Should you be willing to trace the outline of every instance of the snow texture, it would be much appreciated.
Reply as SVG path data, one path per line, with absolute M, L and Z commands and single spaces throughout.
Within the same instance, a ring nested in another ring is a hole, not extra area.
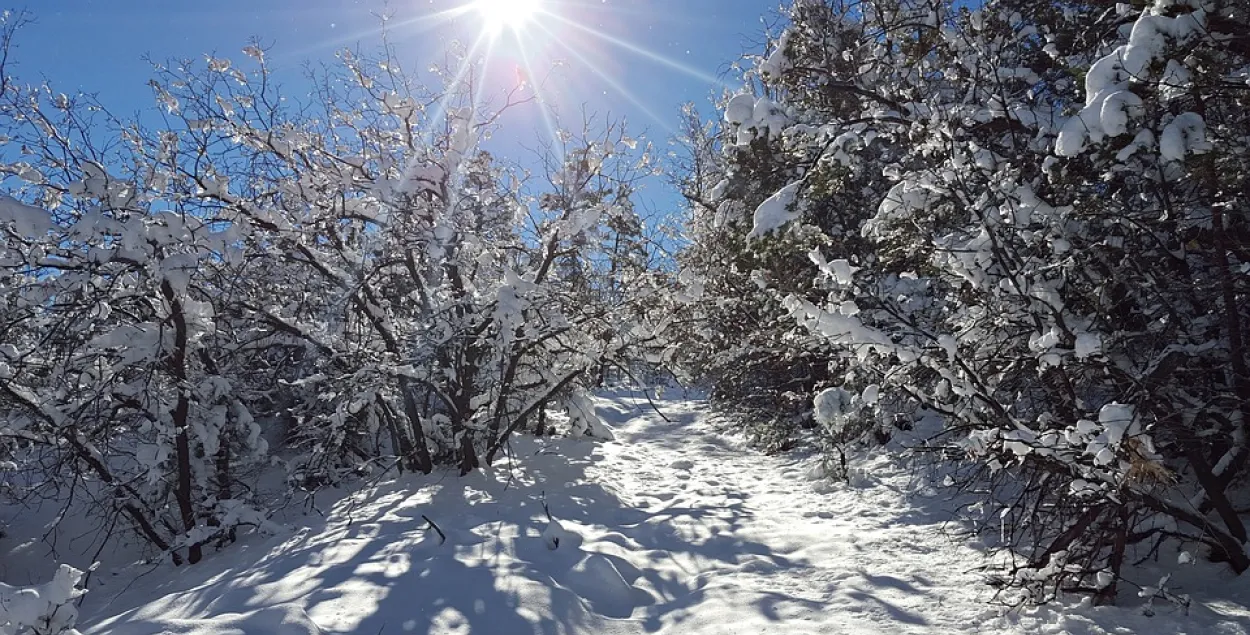
M 0 195 L 0 226 L 8 225 L 17 235 L 30 238 L 34 238 L 44 235 L 52 230 L 54 226 L 50 214 L 44 210 L 24 203 L 5 195 Z
M 120 624 L 109 632 L 119 635 L 318 635 L 323 633 L 304 610 L 295 604 L 277 604 L 259 609 L 220 613 L 211 617 L 197 619 L 167 618 L 157 615 L 148 615 L 142 611 L 135 612 L 135 622 Z
M 828 426 L 839 426 L 844 416 L 851 410 L 854 397 L 847 391 L 839 387 L 832 387 L 822 391 L 815 396 L 813 400 L 814 417 L 818 423 Z
M 1137 433 L 1136 429 L 1131 430 L 1134 419 L 1134 408 L 1128 405 L 1114 403 L 1103 406 L 1099 412 L 1099 422 L 1102 426 L 1106 434 L 1108 442 L 1112 445 L 1119 445 L 1126 435 L 1133 436 Z
M 568 635 L 882 634 L 1021 633 L 1104 635 L 1129 632 L 1247 635 L 1250 593 L 1245 580 L 1214 574 L 1208 562 L 1187 563 L 1184 569 L 1218 581 L 1184 588 L 1194 599 L 1188 615 L 1160 606 L 1152 618 L 1137 609 L 1065 605 L 1011 612 L 989 603 L 994 594 L 977 566 L 984 561 L 981 541 L 961 536 L 951 512 L 961 503 L 938 490 L 942 474 L 917 473 L 900 444 L 858 455 L 859 469 L 848 484 L 828 482 L 816 458 L 762 455 L 721 432 L 701 401 L 661 401 L 662 419 L 640 394 L 622 392 L 592 402 L 619 440 L 601 444 L 571 439 L 516 439 L 515 461 L 461 479 L 450 473 L 406 478 L 325 501 L 327 516 L 292 534 L 228 549 L 194 567 L 162 570 L 138 579 L 127 592 L 89 594 L 83 608 L 88 635 L 306 635 L 312 633 L 487 635 L 534 633 Z M 1121 420 L 1125 412 L 1110 405 L 1100 418 L 1102 428 Z M 422 516 L 435 521 L 447 539 L 442 540 Z
M 764 75 L 774 79 L 780 78 L 792 65 L 787 54 L 787 49 L 789 45 L 790 36 L 790 32 L 784 32 L 775 45 L 773 52 L 761 61 L 759 67 L 760 72 Z
M 1076 340 L 1074 353 L 1077 358 L 1084 359 L 1101 352 L 1101 339 L 1097 334 L 1093 333 L 1084 332 L 1078 334 Z
M 765 135 L 776 138 L 781 135 L 789 121 L 781 107 L 766 97 L 757 98 L 749 94 L 737 94 L 726 103 L 724 118 L 737 132 L 736 142 L 740 145 L 747 145 L 758 136 Z
M 1202 153 L 1210 149 L 1210 143 L 1206 140 L 1205 129 L 1205 123 L 1201 116 L 1192 112 L 1186 112 L 1177 116 L 1164 127 L 1159 139 L 1159 149 L 1160 155 L 1165 161 L 1176 162 L 1183 161 L 1186 154 L 1197 154 Z

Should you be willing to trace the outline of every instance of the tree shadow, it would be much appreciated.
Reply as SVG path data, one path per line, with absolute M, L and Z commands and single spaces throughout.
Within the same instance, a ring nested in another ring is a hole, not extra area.
M 587 473 L 599 446 L 579 440 L 517 438 L 510 449 L 512 457 L 491 470 L 459 478 L 448 473 L 401 478 L 339 500 L 326 519 L 285 540 L 275 540 L 262 558 L 246 562 L 227 553 L 181 580 L 168 580 L 154 587 L 162 600 L 99 623 L 93 631 L 129 635 L 161 631 L 142 629 L 163 619 L 193 618 L 241 612 L 283 604 L 301 605 L 324 632 L 389 633 L 457 632 L 556 635 L 597 631 L 613 620 L 634 620 L 655 631 L 664 621 L 679 620 L 704 598 L 705 572 L 753 558 L 778 569 L 809 566 L 773 552 L 768 545 L 735 537 L 752 514 L 741 502 L 677 505 L 653 511 L 639 510 Z M 544 508 L 573 533 L 555 551 L 540 536 L 548 521 Z M 755 608 L 767 616 L 773 605 L 765 598 Z M 675 428 L 693 421 L 694 414 L 670 424 Z

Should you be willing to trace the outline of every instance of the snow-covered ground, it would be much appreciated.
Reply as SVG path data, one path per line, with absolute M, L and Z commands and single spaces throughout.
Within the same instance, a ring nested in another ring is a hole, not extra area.
M 284 536 L 230 547 L 194 567 L 175 569 L 166 565 L 128 585 L 114 583 L 92 590 L 81 609 L 87 635 L 358 633 L 392 635 L 408 633 L 497 635 L 679 633 L 683 635 L 862 633 L 1248 633 L 1247 580 L 1220 573 L 1219 598 L 1196 588 L 1189 616 L 1167 606 L 1148 618 L 1135 608 L 1070 607 L 1005 614 L 987 602 L 993 591 L 981 582 L 982 553 L 949 525 L 948 501 L 894 453 L 868 456 L 849 485 L 820 481 L 815 459 L 764 456 L 717 432 L 703 404 L 697 401 L 660 402 L 665 421 L 637 394 L 621 393 L 597 401 L 617 440 L 610 442 L 518 439 L 515 461 L 463 479 L 449 473 L 403 479 L 351 493 L 329 503 L 325 518 Z M 446 536 L 444 541 L 425 519 L 432 520 Z

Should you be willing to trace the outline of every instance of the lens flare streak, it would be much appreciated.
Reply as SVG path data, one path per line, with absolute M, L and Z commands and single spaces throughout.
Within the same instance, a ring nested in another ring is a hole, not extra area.
M 623 97 L 667 131 L 672 132 L 671 125 L 665 118 L 661 117 L 638 98 L 628 89 L 592 62 L 584 55 L 558 37 L 545 27 L 541 27 L 543 31 L 552 37 L 552 41 L 567 51 L 579 62 L 605 82 L 612 89 Z
M 634 54 L 664 65 L 668 67 L 705 82 L 722 87 L 729 88 L 728 84 L 713 76 L 659 54 L 653 52 L 624 40 L 620 39 L 554 13 L 549 17 L 570 27 L 589 34 L 599 39 L 624 49 Z
M 550 71 L 539 80 L 542 67 L 550 63 L 553 69 L 560 64 L 558 57 L 567 57 L 570 67 L 594 76 L 607 89 L 605 93 L 618 95 L 666 131 L 673 131 L 669 119 L 660 116 L 630 89 L 626 74 L 603 68 L 600 52 L 615 50 L 618 58 L 633 58 L 662 66 L 720 89 L 729 88 L 725 82 L 710 74 L 623 38 L 587 24 L 593 12 L 603 11 L 588 4 L 563 2 L 559 0 L 461 0 L 454 8 L 427 12 L 414 18 L 386 23 L 385 30 L 408 37 L 427 32 L 439 24 L 469 24 L 475 38 L 448 83 L 448 88 L 470 82 L 473 86 L 467 86 L 470 103 L 461 104 L 477 110 L 483 106 L 491 86 L 501 82 L 511 105 L 513 96 L 525 90 L 537 104 L 542 126 L 556 152 L 562 147 L 557 138 L 560 105 L 578 97 L 573 91 L 586 82 L 554 82 Z M 464 91 L 448 90 L 433 108 L 421 131 L 421 138 L 430 141 L 435 129 L 456 106 L 453 95 L 464 95 Z M 508 55 L 515 61 L 515 79 L 504 70 L 510 65 L 498 63 Z

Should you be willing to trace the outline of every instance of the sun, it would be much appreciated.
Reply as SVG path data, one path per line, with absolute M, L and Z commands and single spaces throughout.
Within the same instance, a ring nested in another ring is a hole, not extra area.
M 518 33 L 542 11 L 542 0 L 474 0 L 473 5 L 483 22 L 487 31 L 493 35 L 497 35 L 507 28 Z

